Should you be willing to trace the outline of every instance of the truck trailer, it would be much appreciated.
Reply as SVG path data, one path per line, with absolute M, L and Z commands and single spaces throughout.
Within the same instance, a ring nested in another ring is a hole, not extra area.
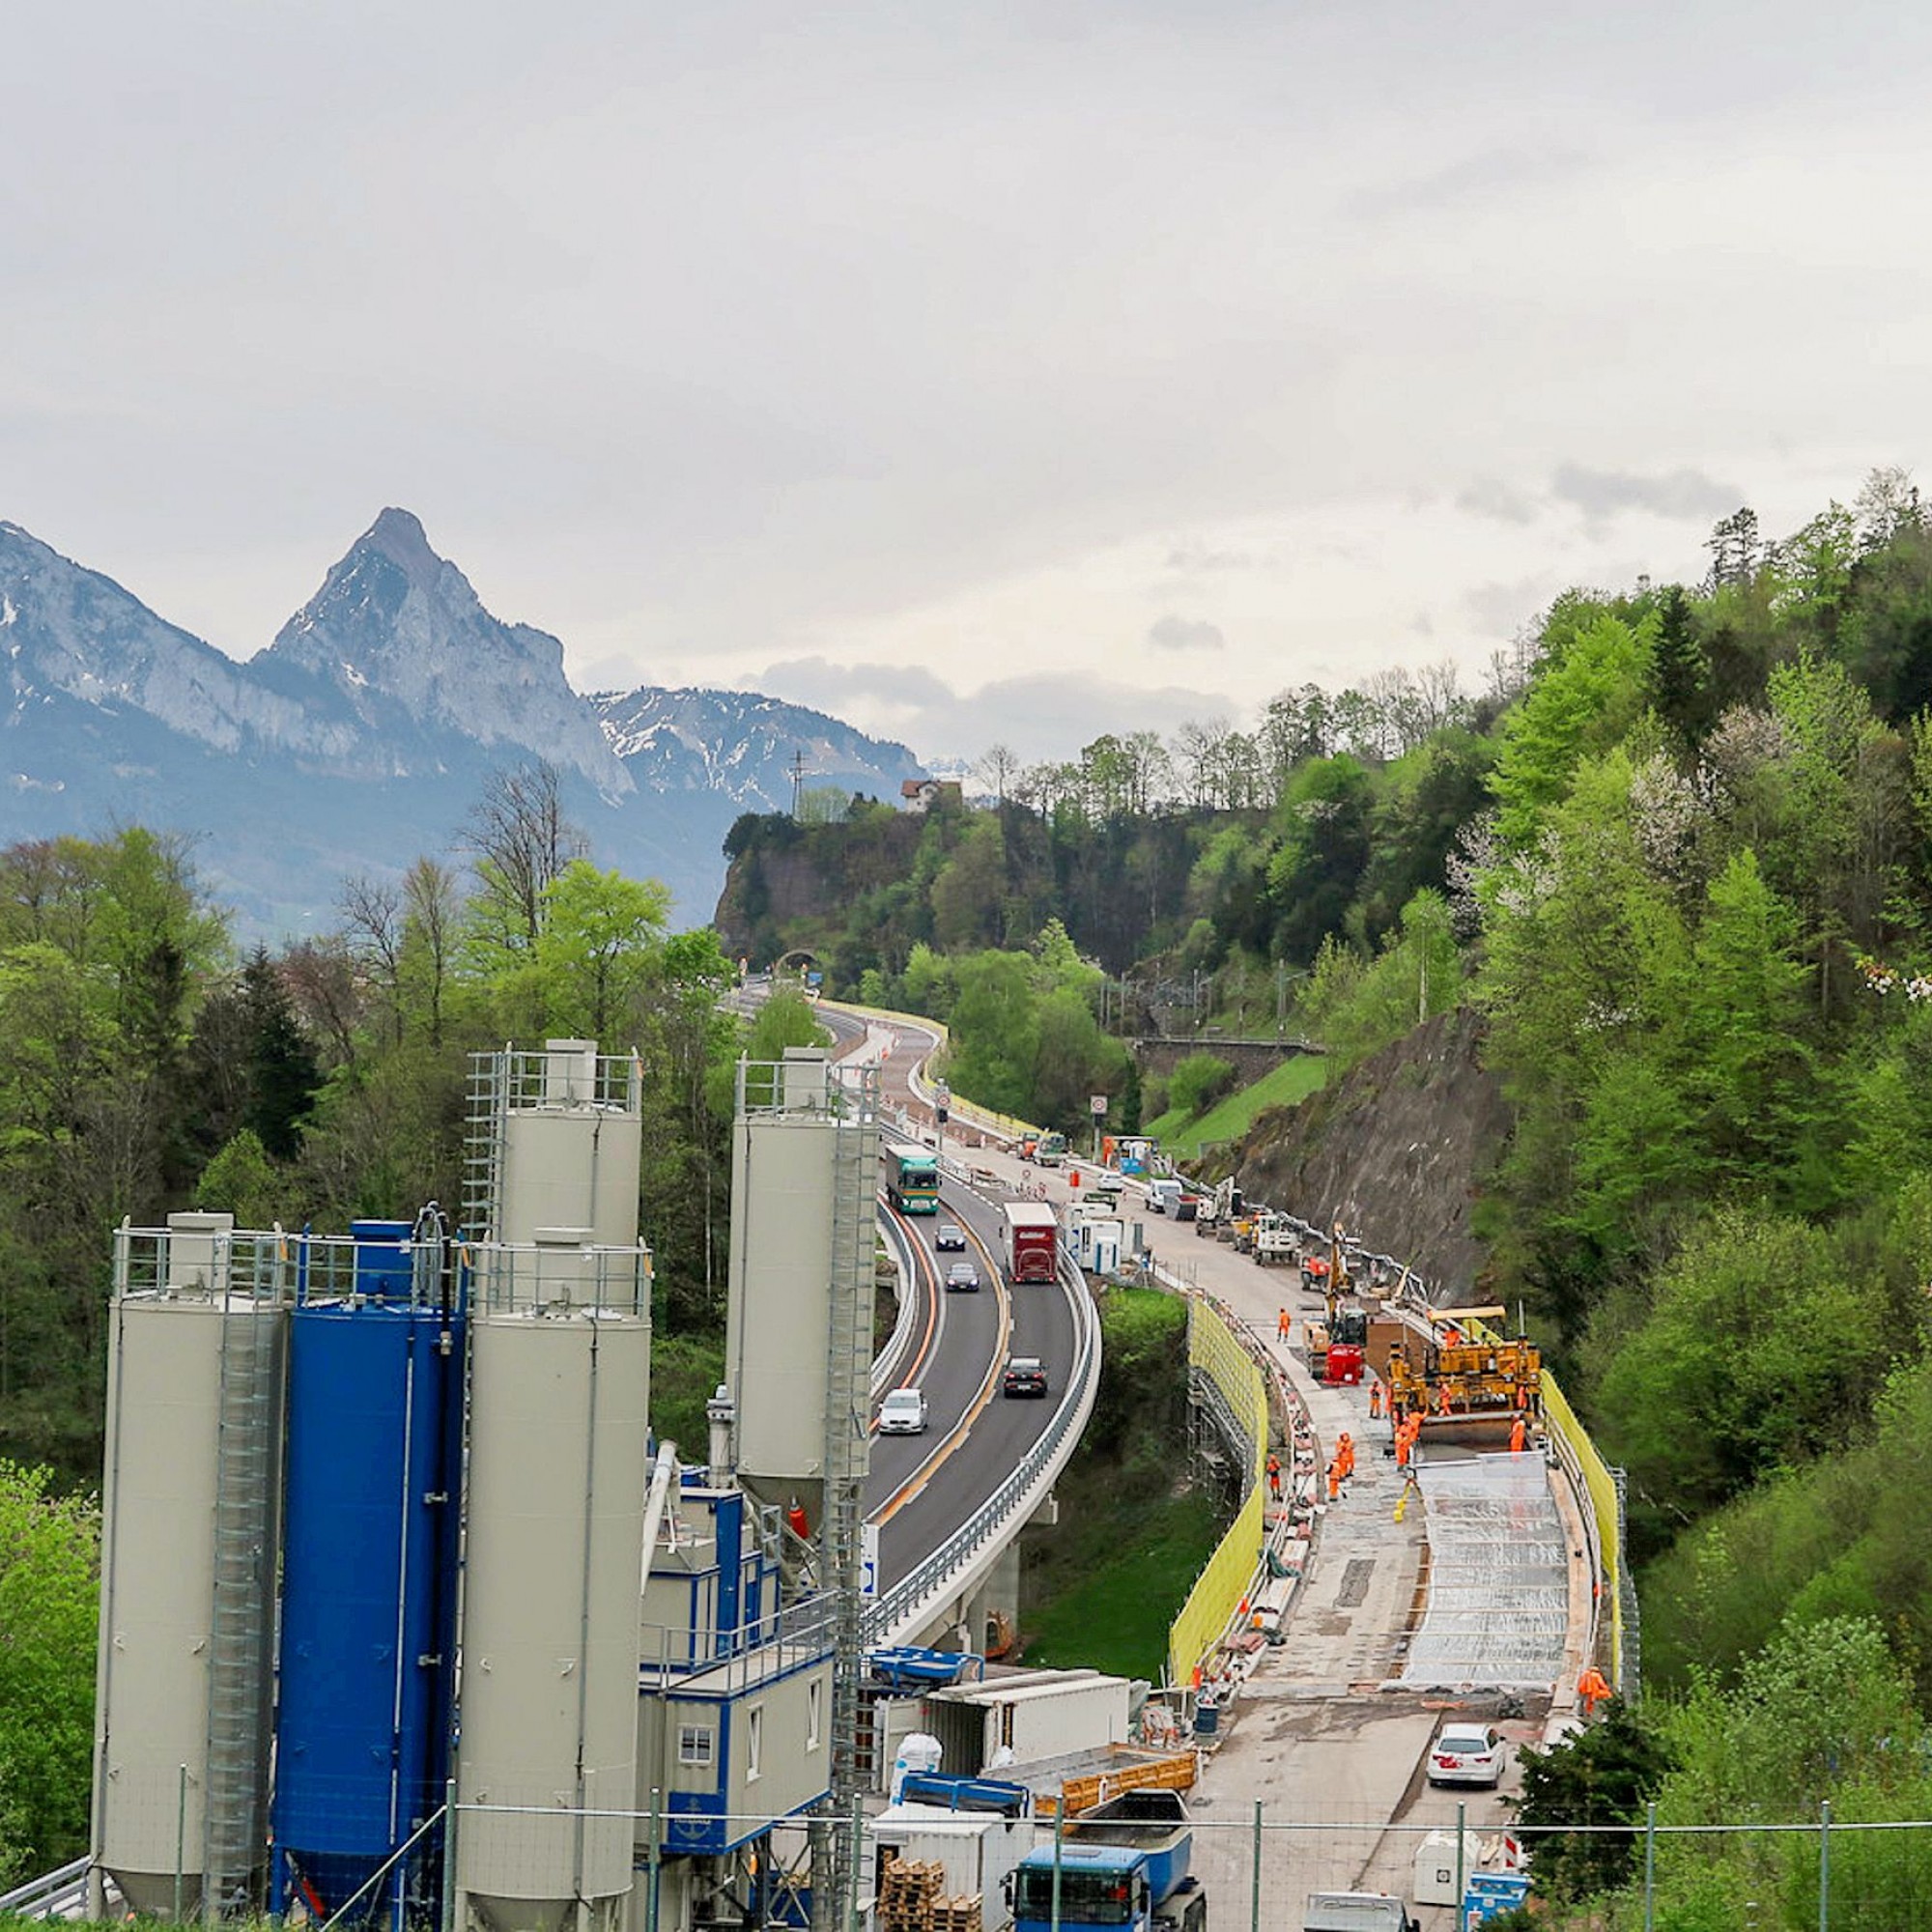
M 942 1770 L 960 1776 L 980 1777 L 998 1762 L 1027 1763 L 1101 1750 L 1129 1737 L 1129 1681 L 1089 1669 L 1029 1672 L 930 1691 L 921 1703 L 921 1728 L 942 1743 Z
M 1015 1284 L 1031 1283 L 1051 1284 L 1057 1279 L 1059 1225 L 1053 1208 L 1042 1202 L 1014 1202 L 1006 1204 L 1007 1267 L 1009 1281 Z

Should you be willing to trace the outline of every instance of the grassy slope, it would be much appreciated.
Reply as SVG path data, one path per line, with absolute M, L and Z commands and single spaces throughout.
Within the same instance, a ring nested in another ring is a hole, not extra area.
M 1023 1547 L 1022 1634 L 1026 1662 L 1064 1667 L 1085 1665 L 1130 1676 L 1159 1677 L 1169 1626 L 1226 1523 L 1220 1498 L 1189 1487 L 1184 1454 L 1186 1403 L 1185 1308 L 1177 1298 L 1150 1290 L 1112 1290 L 1102 1298 L 1103 1368 L 1094 1414 L 1082 1443 L 1056 1486 L 1060 1520 L 1053 1530 L 1029 1535 Z
M 1325 1062 L 1318 1056 L 1304 1055 L 1286 1061 L 1255 1084 L 1237 1090 L 1198 1117 L 1190 1118 L 1171 1111 L 1150 1123 L 1144 1130 L 1158 1139 L 1164 1151 L 1184 1157 L 1198 1153 L 1204 1144 L 1240 1138 L 1246 1131 L 1257 1114 L 1267 1106 L 1293 1105 L 1318 1090 L 1325 1083 Z
M 1134 1504 L 1120 1497 L 1110 1470 L 1095 1478 L 1059 1485 L 1066 1571 L 1078 1574 L 1036 1611 L 1024 1615 L 1025 1662 L 1032 1665 L 1062 1667 L 1090 1666 L 1114 1674 L 1158 1681 L 1165 1659 L 1169 1626 L 1225 1526 L 1213 1498 L 1197 1492 Z

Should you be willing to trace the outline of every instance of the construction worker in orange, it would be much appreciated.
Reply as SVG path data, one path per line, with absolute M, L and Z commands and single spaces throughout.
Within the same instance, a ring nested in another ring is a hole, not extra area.
M 1266 1473 L 1270 1494 L 1273 1499 L 1279 1500 L 1281 1496 L 1281 1463 L 1278 1456 L 1271 1452 L 1266 1460 Z
M 1326 1470 L 1328 1501 L 1332 1504 L 1338 1500 L 1341 1481 L 1341 1466 L 1338 1459 L 1331 1459 Z
M 1521 1411 L 1518 1411 L 1513 1422 L 1509 1445 L 1511 1454 L 1520 1454 L 1524 1450 L 1527 1435 L 1527 1426 L 1526 1417 Z
M 1397 1427 L 1394 1440 L 1395 1454 L 1398 1469 L 1406 1473 L 1409 1463 L 1412 1440 L 1407 1425 L 1406 1421 Z
M 1336 1459 L 1341 1468 L 1341 1475 L 1345 1482 L 1352 1476 L 1354 1464 L 1354 1446 L 1350 1433 L 1342 1432 L 1338 1437 Z
M 1381 1385 L 1379 1379 L 1371 1378 L 1370 1413 L 1371 1420 L 1380 1419 L 1382 1407 Z
M 1451 1392 L 1447 1382 L 1438 1384 L 1436 1392 L 1437 1410 L 1440 1415 L 1447 1416 L 1451 1411 Z
M 1582 1717 L 1587 1720 L 1594 1716 L 1597 1704 L 1612 1695 L 1610 1686 L 1593 1663 L 1586 1668 L 1579 1678 L 1577 1689 Z
M 1278 1308 L 1277 1340 L 1285 1344 L 1291 1339 L 1291 1318 L 1289 1310 L 1285 1306 Z

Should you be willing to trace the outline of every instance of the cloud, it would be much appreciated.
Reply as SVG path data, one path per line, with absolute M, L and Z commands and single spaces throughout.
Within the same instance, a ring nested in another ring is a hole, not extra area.
M 1685 467 L 1662 474 L 1593 469 L 1577 464 L 1562 464 L 1551 478 L 1555 497 L 1581 509 L 1588 518 L 1604 519 L 1633 510 L 1671 520 L 1713 520 L 1731 513 L 1747 498 L 1740 487 L 1714 478 L 1700 470 Z
M 1205 620 L 1186 620 L 1171 612 L 1160 617 L 1150 629 L 1147 635 L 1149 642 L 1162 649 L 1178 651 L 1198 650 L 1219 650 L 1225 647 L 1225 637 L 1219 626 Z
M 1169 570 L 1189 573 L 1202 573 L 1247 569 L 1252 567 L 1257 559 L 1246 550 L 1216 550 L 1201 545 L 1179 545 L 1170 550 L 1164 565 Z
M 1589 165 L 1592 157 L 1581 150 L 1567 148 L 1531 149 L 1491 147 L 1471 153 L 1449 164 L 1394 181 L 1367 185 L 1346 196 L 1344 206 L 1353 215 L 1374 219 L 1401 213 L 1436 212 L 1525 185 L 1539 185 L 1548 181 L 1575 173 Z
M 966 696 L 957 693 L 923 667 L 877 663 L 841 665 L 814 656 L 772 664 L 747 683 L 772 696 L 828 710 L 867 731 L 906 742 L 927 764 L 972 762 L 993 744 L 1005 744 L 1024 761 L 1063 760 L 1101 734 L 1151 730 L 1168 740 L 1185 719 L 1227 715 L 1226 696 L 1195 688 L 1106 683 L 1077 672 L 1044 672 L 999 680 Z
M 1469 514 L 1502 523 L 1520 526 L 1532 522 L 1537 514 L 1536 505 L 1525 495 L 1493 477 L 1480 477 L 1463 488 L 1455 498 L 1456 507 Z
M 1480 632 L 1498 639 L 1511 639 L 1550 601 L 1561 584 L 1545 572 L 1514 581 L 1482 582 L 1464 593 L 1462 600 L 1464 611 Z

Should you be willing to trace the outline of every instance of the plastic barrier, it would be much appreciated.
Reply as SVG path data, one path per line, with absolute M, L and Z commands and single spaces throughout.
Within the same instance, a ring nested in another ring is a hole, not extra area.
M 1590 1502 L 1599 1554 L 1602 1599 L 1609 1605 L 1610 1682 L 1620 1690 L 1625 1690 L 1623 1605 L 1621 1583 L 1622 1559 L 1619 1499 L 1615 1479 L 1589 1438 L 1553 1376 L 1546 1369 L 1542 1377 L 1542 1400 L 1546 1425 L 1560 1445 Z

